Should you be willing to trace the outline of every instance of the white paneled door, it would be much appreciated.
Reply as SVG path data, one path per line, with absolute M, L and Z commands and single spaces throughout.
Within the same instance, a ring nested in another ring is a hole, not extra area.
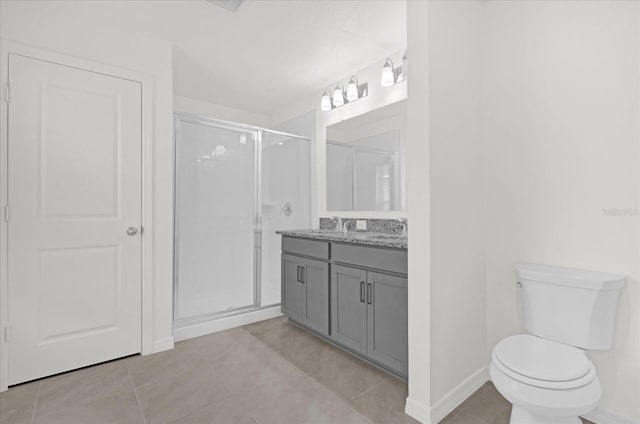
M 8 154 L 9 213 L 8 231 L 9 331 L 9 385 L 14 384 L 140 352 L 141 340 L 141 83 L 18 55 L 10 54 L 9 59 L 9 84 L 10 88 Z

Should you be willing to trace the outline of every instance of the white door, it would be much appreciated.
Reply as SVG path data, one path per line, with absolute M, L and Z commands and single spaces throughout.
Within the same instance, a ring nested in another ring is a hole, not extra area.
M 140 352 L 141 342 L 141 83 L 13 54 L 9 58 L 9 83 L 11 92 L 8 126 L 9 203 L 10 213 L 8 226 L 9 328 L 9 385 Z

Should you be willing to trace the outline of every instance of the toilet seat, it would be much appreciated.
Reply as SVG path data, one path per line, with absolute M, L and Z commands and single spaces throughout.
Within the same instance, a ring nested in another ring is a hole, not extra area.
M 592 382 L 596 376 L 596 370 L 583 351 L 577 348 L 527 334 L 522 334 L 505 338 L 497 344 L 493 350 L 492 357 L 495 366 L 512 379 L 531 386 L 547 389 L 564 390 L 573 389 L 584 386 Z

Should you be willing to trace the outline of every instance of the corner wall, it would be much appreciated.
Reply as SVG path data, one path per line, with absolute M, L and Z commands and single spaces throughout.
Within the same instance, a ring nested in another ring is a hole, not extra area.
M 431 200 L 431 380 L 432 418 L 435 423 L 442 418 L 486 381 L 488 358 L 486 349 L 485 220 L 484 211 L 482 151 L 483 147 L 480 105 L 481 70 L 480 1 L 429 1 L 429 33 L 429 128 Z
M 410 224 L 408 230 L 408 394 L 406 402 L 405 412 L 423 423 L 431 423 L 431 405 L 430 382 L 431 378 L 430 353 L 430 256 L 430 204 L 429 145 L 429 78 L 428 32 L 426 24 L 429 14 L 429 6 L 427 2 L 410 1 L 407 5 L 408 52 L 410 52 L 409 76 L 407 82 L 408 95 L 407 104 L 407 215 Z

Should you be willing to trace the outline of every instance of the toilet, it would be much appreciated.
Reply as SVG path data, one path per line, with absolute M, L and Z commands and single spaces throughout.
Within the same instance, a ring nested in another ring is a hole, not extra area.
M 516 266 L 519 278 L 518 284 L 523 306 L 525 328 L 528 334 L 520 334 L 508 337 L 497 343 L 492 352 L 490 368 L 490 376 L 497 390 L 513 405 L 510 424 L 581 424 L 579 416 L 589 412 L 596 408 L 603 392 L 594 366 L 587 356 L 584 350 L 601 350 L 612 347 L 619 294 L 624 284 L 623 275 L 519 262 Z

